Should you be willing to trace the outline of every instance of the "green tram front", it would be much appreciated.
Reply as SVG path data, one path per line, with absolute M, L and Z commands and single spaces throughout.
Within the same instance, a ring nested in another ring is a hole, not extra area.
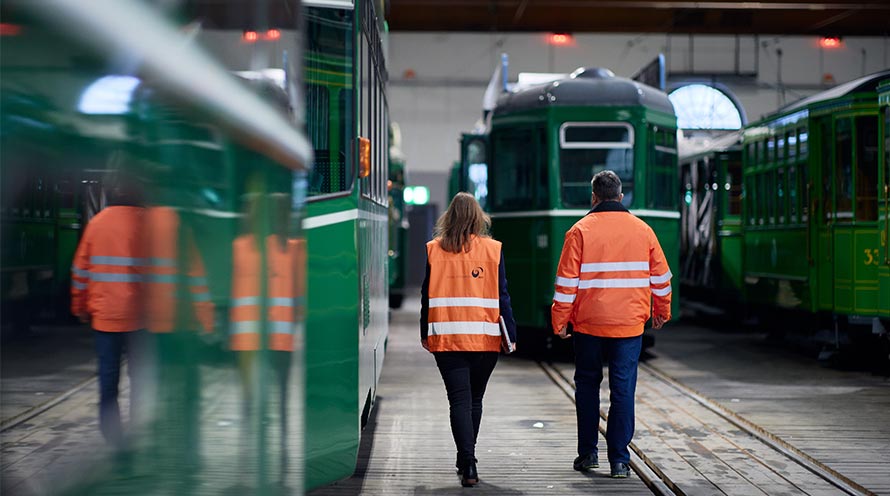
M 628 79 L 617 77 L 607 69 L 580 69 L 567 78 L 501 95 L 493 114 L 489 135 L 488 206 L 493 222 L 493 236 L 503 242 L 515 317 L 520 327 L 549 335 L 554 278 L 566 231 L 590 210 L 590 182 L 593 175 L 605 169 L 614 170 L 622 180 L 625 206 L 653 227 L 662 245 L 672 270 L 677 271 L 679 263 L 679 226 L 676 136 L 677 121 L 672 104 L 664 92 Z M 674 287 L 674 315 L 678 315 L 678 288 Z

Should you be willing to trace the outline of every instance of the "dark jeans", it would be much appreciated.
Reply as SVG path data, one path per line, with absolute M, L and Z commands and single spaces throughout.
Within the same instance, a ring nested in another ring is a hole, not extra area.
M 450 421 L 457 452 L 458 463 L 462 465 L 475 460 L 475 446 L 482 415 L 482 401 L 488 381 L 498 360 L 498 352 L 438 352 L 434 355 L 445 385 L 450 406 Z
M 610 463 L 629 463 L 630 458 L 628 448 L 634 432 L 634 399 L 637 376 L 637 369 L 641 347 L 642 337 L 622 338 L 603 338 L 575 332 L 573 336 L 575 352 L 575 366 L 576 402 L 578 429 L 578 454 L 582 456 L 597 453 L 599 414 L 600 406 L 599 391 L 603 376 L 603 361 L 607 360 L 609 372 L 610 400 L 606 438 L 608 449 L 608 458 Z
M 95 331 L 98 360 L 98 374 L 100 394 L 99 415 L 100 430 L 107 441 L 118 446 L 122 441 L 123 433 L 118 397 L 121 359 L 126 352 L 128 359 L 128 374 L 130 378 L 130 424 L 134 423 L 135 412 L 139 411 L 141 390 L 144 383 L 146 366 L 145 360 L 148 343 L 147 331 L 139 330 L 130 332 L 113 332 Z

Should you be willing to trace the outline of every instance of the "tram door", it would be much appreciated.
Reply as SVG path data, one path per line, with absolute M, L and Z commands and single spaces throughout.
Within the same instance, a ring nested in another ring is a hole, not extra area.
M 833 256 L 834 310 L 838 312 L 875 314 L 878 306 L 878 269 L 880 262 L 878 228 L 878 160 L 877 115 L 850 115 L 835 118 L 834 191 Z
M 833 278 L 834 272 L 832 264 L 833 230 L 834 209 L 833 204 L 833 182 L 834 158 L 832 153 L 834 138 L 831 116 L 818 120 L 811 128 L 814 132 L 814 143 L 819 143 L 819 150 L 812 150 L 811 153 L 816 153 L 817 159 L 811 163 L 815 166 L 810 175 L 814 178 L 811 195 L 813 205 L 810 222 L 816 226 L 809 242 L 816 247 L 813 251 L 816 278 L 814 283 L 816 307 L 821 310 L 832 310 L 834 303 Z

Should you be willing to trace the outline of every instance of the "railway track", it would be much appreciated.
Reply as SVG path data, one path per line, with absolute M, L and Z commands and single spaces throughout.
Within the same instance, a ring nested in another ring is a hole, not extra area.
M 777 490 L 781 493 L 875 495 L 873 492 L 779 438 L 762 427 L 744 418 L 669 376 L 653 366 L 640 364 L 638 376 L 638 405 L 641 388 L 668 390 L 678 410 L 686 413 L 697 421 L 703 411 L 718 418 L 726 427 L 717 430 L 713 421 L 707 421 L 707 436 L 716 436 L 735 448 L 733 455 L 769 474 L 765 477 L 753 475 L 749 471 L 739 470 L 739 474 L 760 493 L 772 494 L 770 489 L 777 480 L 791 491 Z M 631 444 L 631 466 L 645 484 L 657 495 L 689 496 L 714 492 L 702 489 L 705 485 L 727 494 L 740 494 L 739 486 L 730 478 L 725 487 L 721 476 L 726 474 L 717 468 L 709 472 L 707 464 L 691 462 L 687 470 L 680 464 L 664 464 L 665 458 L 685 458 L 674 448 L 666 447 L 667 456 L 658 456 L 656 444 L 635 439 Z M 538 365 L 556 386 L 573 402 L 575 390 L 569 370 L 539 361 Z M 685 430 L 673 419 L 668 418 L 670 410 L 652 409 L 647 407 L 646 412 L 660 411 L 666 418 L 643 418 L 638 411 L 637 425 L 670 425 L 679 431 Z M 700 451 L 709 449 L 704 442 L 685 440 L 686 444 L 695 444 L 699 458 L 727 458 L 726 451 L 714 450 L 706 454 Z M 607 420 L 607 408 L 603 407 L 599 413 L 603 420 Z M 606 422 L 601 422 L 598 429 L 604 436 Z M 751 449 L 751 442 L 761 444 L 760 449 Z M 708 484 L 694 482 L 696 478 L 704 478 Z

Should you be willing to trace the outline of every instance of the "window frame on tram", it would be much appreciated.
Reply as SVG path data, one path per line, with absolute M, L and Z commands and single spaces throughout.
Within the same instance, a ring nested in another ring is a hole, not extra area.
M 383 51 L 379 32 L 370 23 L 377 22 L 372 2 L 364 2 L 358 37 L 361 46 L 359 51 L 360 61 L 360 71 L 356 72 L 356 84 L 361 89 L 360 118 L 361 128 L 358 135 L 370 141 L 370 172 L 368 176 L 360 178 L 360 195 L 364 198 L 382 206 L 388 206 L 387 182 L 388 178 L 388 129 L 387 110 L 388 106 L 384 89 L 387 77 L 383 59 Z
M 621 170 L 617 170 L 608 163 L 609 154 L 604 157 L 608 160 L 600 167 L 594 166 L 587 176 L 591 178 L 598 172 L 608 169 L 615 171 L 620 177 L 625 198 L 623 203 L 626 207 L 632 202 L 634 191 L 636 166 L 635 162 L 636 130 L 630 123 L 617 121 L 569 121 L 559 124 L 559 151 L 558 155 L 559 181 L 558 188 L 561 208 L 589 208 L 589 179 L 587 179 L 587 187 L 586 200 L 577 202 L 569 202 L 566 197 L 566 170 L 565 166 L 568 161 L 566 154 L 566 150 L 626 150 L 622 161 L 625 167 Z M 620 141 L 597 141 L 567 140 L 567 131 L 571 128 L 623 128 L 627 132 L 625 140 Z

